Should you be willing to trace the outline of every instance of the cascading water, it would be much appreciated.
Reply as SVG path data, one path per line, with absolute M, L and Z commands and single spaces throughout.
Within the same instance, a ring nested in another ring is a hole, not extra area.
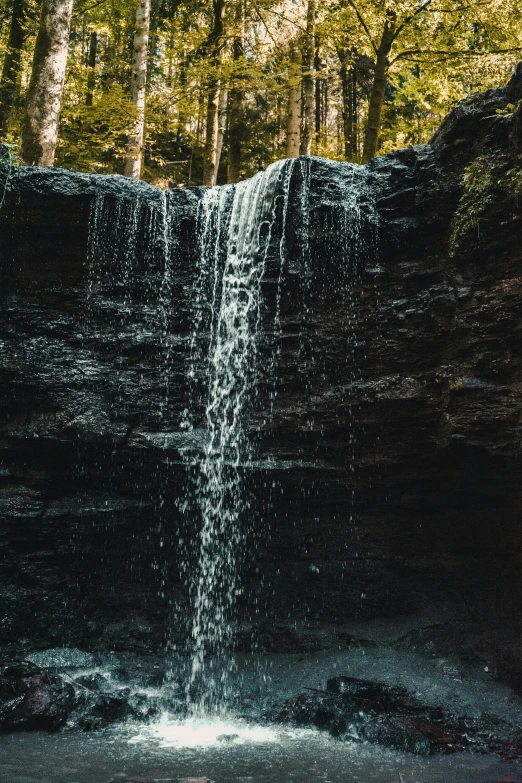
M 240 590 L 238 576 L 250 512 L 249 498 L 243 487 L 242 470 L 252 455 L 252 443 L 248 436 L 247 413 L 257 395 L 259 333 L 262 311 L 261 286 L 277 214 L 277 200 L 282 197 L 286 210 L 288 189 L 293 163 L 282 160 L 251 179 L 236 186 L 209 190 L 203 198 L 200 219 L 201 270 L 191 372 L 194 377 L 203 361 L 207 391 L 205 413 L 207 440 L 193 490 L 201 521 L 198 563 L 192 583 L 194 610 L 192 625 L 192 658 L 187 689 L 189 711 L 200 713 L 221 711 L 228 697 L 228 679 L 233 663 L 231 652 L 235 603 Z M 207 358 L 202 357 L 197 331 L 201 328 L 205 299 L 210 312 L 210 333 Z M 225 258 L 221 259 L 219 249 L 223 233 L 227 237 Z M 232 198 L 229 220 L 224 225 L 226 207 Z
M 87 286 L 83 343 L 86 354 L 85 363 L 88 367 L 91 347 L 110 342 L 117 343 L 118 373 L 110 376 L 112 406 L 105 413 L 117 418 L 123 411 L 132 409 L 137 384 L 141 394 L 148 393 L 150 400 L 149 416 L 164 433 L 167 429 L 171 412 L 169 399 L 173 337 L 173 281 L 176 264 L 176 209 L 170 209 L 169 192 L 159 191 L 142 183 L 131 183 L 119 177 L 115 183 L 100 178 L 91 207 L 88 240 Z M 159 600 L 166 599 L 165 587 L 169 565 L 165 548 L 165 481 L 160 480 L 158 492 L 154 500 L 157 511 L 149 537 L 157 543 L 149 565 L 153 572 Z M 148 384 L 145 371 L 138 379 L 129 366 L 128 355 L 143 356 L 153 354 L 154 375 Z M 121 468 L 114 456 L 102 470 L 117 473 Z M 157 442 L 160 448 L 165 446 L 160 437 Z M 142 566 L 136 557 L 136 568 Z
M 265 411 L 265 425 L 277 406 L 276 365 L 282 344 L 281 303 L 287 274 L 298 281 L 301 316 L 299 361 L 306 389 L 312 394 L 317 362 L 309 352 L 316 325 L 314 298 L 332 296 L 345 306 L 352 382 L 357 378 L 357 345 L 351 323 L 355 304 L 363 222 L 359 197 L 364 191 L 364 168 L 338 163 L 338 175 L 330 180 L 336 183 L 328 193 L 331 238 L 321 250 L 344 260 L 340 278 L 325 280 L 309 242 L 318 215 L 311 210 L 310 196 L 314 165 L 310 158 L 277 162 L 245 183 L 207 189 L 200 200 L 198 223 L 198 281 L 192 292 L 193 329 L 190 339 L 189 383 L 191 390 L 189 404 L 182 417 L 181 427 L 185 430 L 181 455 L 192 477 L 177 507 L 200 527 L 194 546 L 195 555 L 187 559 L 186 576 L 193 604 L 189 626 L 191 651 L 185 695 L 188 714 L 199 717 L 225 713 L 231 696 L 237 602 L 242 587 L 240 573 L 255 512 L 245 476 L 253 469 L 271 469 L 273 460 L 255 460 L 256 441 L 249 431 L 252 411 Z M 91 218 L 89 294 L 90 307 L 103 308 L 103 289 L 118 287 L 121 312 L 109 316 L 122 329 L 132 301 L 138 238 L 141 230 L 148 255 L 142 274 L 150 289 L 150 311 L 143 316 L 159 351 L 159 370 L 163 387 L 158 400 L 158 417 L 164 437 L 163 448 L 169 449 L 169 377 L 172 354 L 172 299 L 176 236 L 176 222 L 169 193 L 161 193 L 153 209 L 129 198 L 119 202 L 99 194 Z M 158 541 L 163 544 L 162 527 L 167 521 L 163 495 L 159 500 Z M 166 580 L 166 564 L 158 557 L 154 568 L 162 573 L 162 586 Z M 286 225 L 291 203 L 295 220 Z M 351 452 L 356 438 L 350 422 Z M 172 669 L 165 685 L 176 680 Z M 292 252 L 287 252 L 291 235 Z

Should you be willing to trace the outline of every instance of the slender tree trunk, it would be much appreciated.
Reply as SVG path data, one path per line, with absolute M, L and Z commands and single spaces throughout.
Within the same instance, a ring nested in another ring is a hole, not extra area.
M 216 157 L 216 182 L 217 180 L 217 175 L 219 168 L 223 148 L 227 119 L 227 110 L 228 94 L 225 90 L 221 90 L 219 98 L 219 110 L 218 114 L 219 118 L 218 127 L 217 148 Z
M 143 156 L 143 151 L 145 124 L 145 110 L 149 37 L 150 23 L 151 0 L 138 0 L 134 33 L 131 85 L 131 99 L 136 108 L 136 117 L 133 128 L 128 138 L 124 171 L 124 175 L 136 179 L 140 178 Z
M 301 130 L 302 90 L 302 62 L 300 42 L 295 40 L 290 43 L 290 86 L 288 96 L 288 107 L 286 133 L 286 154 L 287 158 L 294 158 L 299 157 Z
M 234 82 L 229 94 L 228 107 L 228 139 L 229 147 L 228 158 L 227 181 L 231 183 L 238 182 L 241 176 L 243 124 L 243 109 L 244 95 L 240 85 L 240 78 L 236 72 L 234 76 Z M 236 66 L 243 63 L 245 54 L 244 29 L 245 18 L 244 9 L 244 0 L 239 0 L 236 9 L 236 18 L 237 34 L 233 42 L 233 59 Z
M 186 133 L 187 121 L 187 115 L 185 109 L 185 103 L 187 99 L 187 70 L 188 68 L 187 53 L 184 49 L 182 58 L 179 65 L 178 72 L 179 94 L 177 126 L 176 141 L 178 145 L 180 145 Z M 169 79 L 169 86 L 173 88 L 173 77 L 171 72 Z
M 220 81 L 216 79 L 209 89 L 207 100 L 206 125 L 206 130 L 203 171 L 203 185 L 207 185 L 212 186 L 216 184 L 217 177 L 219 136 L 219 114 L 220 92 Z
M 322 111 L 322 116 L 321 120 L 323 129 L 325 133 L 325 138 L 328 134 L 328 125 L 329 103 L 329 81 L 328 77 L 323 80 L 322 87 L 322 103 L 321 107 Z
M 308 0 L 307 13 L 306 31 L 303 44 L 302 67 L 303 71 L 303 114 L 302 129 L 300 145 L 300 155 L 310 155 L 314 134 L 315 121 L 314 123 L 315 106 L 314 83 L 315 37 L 316 39 L 315 30 L 317 6 L 317 0 Z
M 6 133 L 11 112 L 18 93 L 19 78 L 21 69 L 21 56 L 26 35 L 25 24 L 27 9 L 26 4 L 28 0 L 13 0 L 10 29 L 6 53 L 3 66 L 0 84 L 0 133 Z
M 198 98 L 197 125 L 196 123 L 196 139 L 199 147 L 203 140 L 203 118 L 205 110 L 205 92 L 203 88 L 200 83 L 198 89 L 199 93 Z
M 219 141 L 219 105 L 221 82 L 220 84 L 219 72 L 221 61 L 222 41 L 224 22 L 225 0 L 213 0 L 214 24 L 208 38 L 206 47 L 213 72 L 208 86 L 206 135 L 203 168 L 203 185 L 215 186 L 217 178 Z
M 340 74 L 342 89 L 342 107 L 344 156 L 347 160 L 357 162 L 359 157 L 357 112 L 358 108 L 356 73 L 355 65 L 356 53 L 348 51 L 344 49 L 338 49 L 338 54 L 341 65 Z
M 88 68 L 86 100 L 86 106 L 92 106 L 95 83 L 95 73 L 97 53 L 98 36 L 96 32 L 91 32 L 89 41 Z
M 389 65 L 389 55 L 395 38 L 396 18 L 395 12 L 388 12 L 380 44 L 377 51 L 374 77 L 370 97 L 366 130 L 363 151 L 363 163 L 369 162 L 377 153 L 379 145 L 379 136 Z
M 67 60 L 73 0 L 43 0 L 38 34 L 35 46 L 32 69 L 22 126 L 20 158 L 23 165 L 53 166 L 58 134 L 58 126 Z
M 316 141 L 318 141 L 321 133 L 322 127 L 323 111 L 322 113 L 323 101 L 323 83 L 320 78 L 316 78 L 315 83 L 315 131 Z M 316 49 L 315 62 L 315 69 L 317 75 L 322 70 L 322 61 L 318 49 Z

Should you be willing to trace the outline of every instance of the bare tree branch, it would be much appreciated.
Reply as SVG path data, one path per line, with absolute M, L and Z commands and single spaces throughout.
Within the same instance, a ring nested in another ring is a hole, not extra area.
M 457 51 L 445 50 L 424 50 L 418 49 L 406 50 L 398 54 L 390 63 L 391 66 L 400 59 L 404 59 L 417 62 L 426 62 L 426 57 L 437 56 L 441 56 L 433 62 L 439 62 L 445 59 L 463 57 L 472 57 L 493 55 L 500 54 L 507 54 L 522 51 L 522 47 L 511 47 L 506 49 L 484 50 L 461 50 Z
M 353 8 L 363 28 L 367 35 L 375 54 L 377 54 L 377 48 L 370 33 L 367 25 L 364 19 L 358 9 L 353 0 L 348 0 L 349 5 Z
M 419 14 L 427 10 L 431 4 L 433 0 L 428 0 L 423 4 L 418 6 L 415 12 L 406 17 L 396 30 L 394 34 L 393 38 L 394 42 L 398 37 L 404 28 L 409 25 L 412 20 Z
M 254 10 L 257 16 L 263 25 L 267 33 L 267 34 L 274 44 L 275 45 L 277 45 L 275 40 L 264 19 L 258 8 L 254 8 Z
M 304 32 L 305 28 L 296 21 L 291 19 L 282 13 L 276 11 L 272 9 L 266 7 L 262 5 L 258 5 L 258 9 L 259 8 L 271 14 L 279 17 L 288 22 L 299 29 Z
M 96 2 L 89 6 L 85 8 L 80 8 L 76 11 L 73 13 L 73 17 L 86 13 L 91 10 L 107 2 L 107 0 L 98 0 L 98 2 Z

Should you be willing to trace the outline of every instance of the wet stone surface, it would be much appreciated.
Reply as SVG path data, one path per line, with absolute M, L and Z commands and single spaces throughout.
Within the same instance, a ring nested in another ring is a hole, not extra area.
M 46 651 L 32 656 L 42 662 L 39 666 L 28 661 L 13 663 L 0 667 L 0 731 L 7 732 L 40 730 L 55 731 L 65 727 L 69 729 L 79 728 L 86 731 L 98 730 L 129 719 L 139 722 L 146 722 L 159 716 L 162 703 L 159 696 L 126 687 L 108 673 L 104 675 L 98 672 L 83 673 L 87 663 L 92 663 L 92 656 L 77 650 Z
M 310 691 L 287 701 L 277 716 L 277 720 L 299 726 L 313 726 L 328 731 L 332 736 L 351 741 L 364 741 L 414 754 L 451 753 L 465 748 L 481 753 L 497 753 L 514 757 L 522 753 L 522 734 L 513 727 L 494 716 L 483 715 L 479 720 L 453 714 L 444 709 L 423 704 L 404 688 L 350 677 L 339 676 L 328 680 L 326 692 Z

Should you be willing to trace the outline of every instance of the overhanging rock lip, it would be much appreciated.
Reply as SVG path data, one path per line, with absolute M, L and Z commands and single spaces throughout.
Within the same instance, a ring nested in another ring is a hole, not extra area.
M 32 166 L 28 167 L 12 167 L 8 176 L 6 187 L 8 191 L 15 191 L 21 187 L 30 188 L 33 192 L 43 195 L 55 195 L 71 197 L 78 197 L 93 196 L 99 194 L 119 198 L 124 197 L 130 199 L 139 198 L 141 202 L 148 202 L 150 206 L 157 206 L 160 200 L 162 191 L 156 187 L 140 180 L 133 180 L 118 174 L 89 174 L 61 168 Z

